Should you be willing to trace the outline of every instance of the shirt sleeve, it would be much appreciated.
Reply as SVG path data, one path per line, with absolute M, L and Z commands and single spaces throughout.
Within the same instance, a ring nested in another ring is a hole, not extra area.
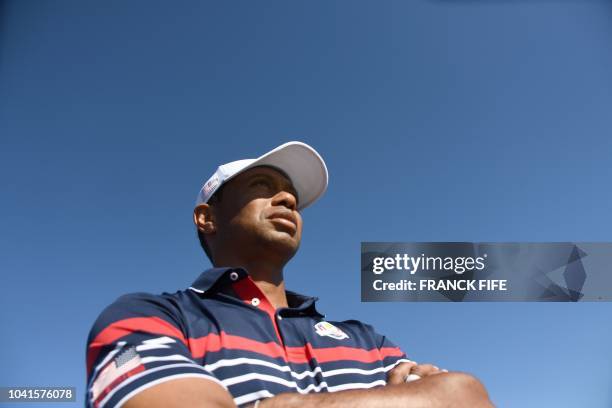
M 86 408 L 119 407 L 131 397 L 148 388 L 168 380 L 189 377 L 198 377 L 220 383 L 214 375 L 195 362 L 188 347 L 188 342 L 180 314 L 172 302 L 162 296 L 139 293 L 122 296 L 101 313 L 90 331 L 87 344 L 87 383 Z
M 404 351 L 387 337 L 375 331 L 373 327 L 368 325 L 372 331 L 381 357 L 383 366 L 385 367 L 385 371 L 387 372 L 391 370 L 400 363 L 410 361 Z

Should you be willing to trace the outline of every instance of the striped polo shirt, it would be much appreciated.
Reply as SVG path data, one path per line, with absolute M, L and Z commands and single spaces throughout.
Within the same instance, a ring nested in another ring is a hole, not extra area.
M 91 329 L 87 346 L 87 407 L 118 407 L 142 390 L 171 379 L 190 377 L 201 377 L 218 383 L 228 390 L 237 405 L 241 406 L 284 392 L 310 393 L 370 388 L 385 385 L 388 371 L 407 358 L 405 354 L 385 337 L 375 332 L 371 326 L 355 320 L 329 322 L 317 311 L 314 298 L 287 291 L 288 307 L 275 310 L 243 268 L 213 268 L 203 273 L 188 289 L 159 295 L 136 293 L 122 296 L 103 311 Z

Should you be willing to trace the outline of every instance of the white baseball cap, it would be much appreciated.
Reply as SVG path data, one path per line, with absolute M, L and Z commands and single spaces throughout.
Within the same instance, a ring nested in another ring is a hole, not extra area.
M 239 174 L 251 168 L 264 165 L 280 169 L 288 176 L 298 194 L 298 210 L 302 210 L 312 204 L 325 192 L 328 182 L 328 172 L 324 161 L 317 151 L 307 144 L 296 141 L 292 141 L 283 144 L 256 159 L 247 159 L 235 161 L 221 165 L 202 187 L 197 197 L 195 205 L 206 203 L 221 186 Z

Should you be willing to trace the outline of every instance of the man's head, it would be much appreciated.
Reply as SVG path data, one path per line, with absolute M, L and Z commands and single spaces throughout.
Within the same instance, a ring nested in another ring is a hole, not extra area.
M 194 221 L 197 225 L 201 240 L 205 240 L 212 260 L 217 261 L 228 251 L 242 251 L 245 257 L 263 255 L 262 251 L 268 252 L 264 256 L 287 261 L 294 255 L 300 245 L 302 226 L 302 220 L 297 208 L 299 198 L 290 180 L 279 170 L 266 166 L 258 166 L 245 171 L 223 186 L 222 192 L 207 204 L 201 204 L 194 209 Z
M 297 251 L 301 240 L 302 222 L 299 210 L 314 202 L 324 191 L 327 185 L 327 170 L 321 157 L 310 146 L 297 142 L 292 142 L 280 146 L 256 160 L 242 160 L 221 166 L 200 191 L 194 212 L 194 220 L 202 247 L 215 266 L 232 266 L 224 264 L 238 260 L 246 262 L 261 261 L 284 265 Z

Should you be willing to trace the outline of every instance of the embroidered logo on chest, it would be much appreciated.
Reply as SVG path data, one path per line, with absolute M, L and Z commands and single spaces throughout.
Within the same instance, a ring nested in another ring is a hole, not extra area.
M 350 337 L 341 330 L 335 326 L 328 322 L 323 321 L 318 323 L 314 326 L 316 333 L 321 336 L 325 336 L 340 340 L 345 339 Z

